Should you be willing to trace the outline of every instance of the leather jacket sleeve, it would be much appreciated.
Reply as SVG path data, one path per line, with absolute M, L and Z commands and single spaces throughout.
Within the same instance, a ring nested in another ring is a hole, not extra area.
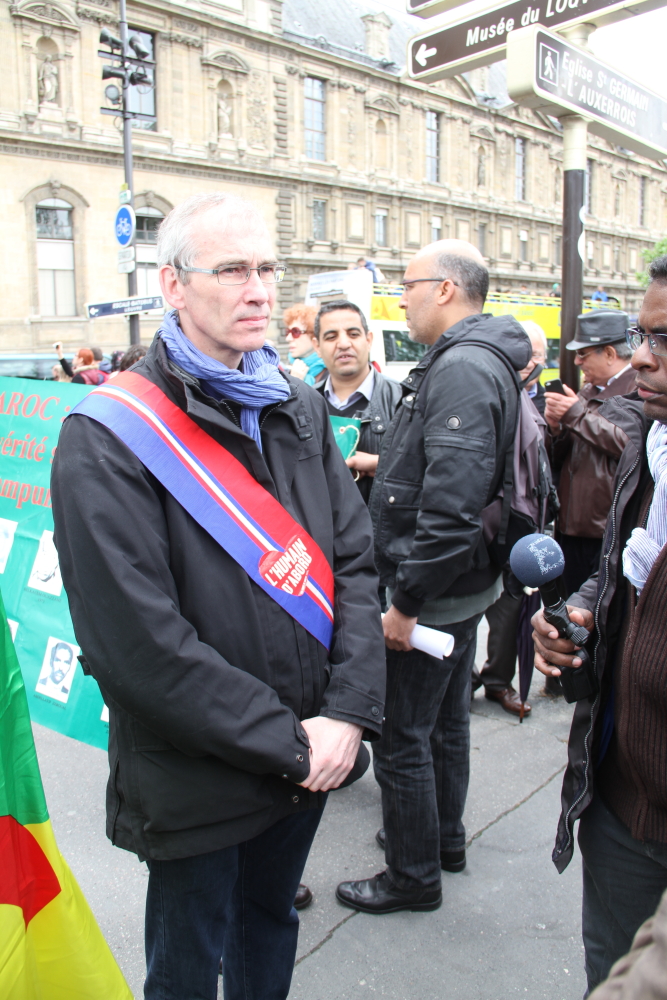
M 579 437 L 593 447 L 614 459 L 619 458 L 628 440 L 627 436 L 623 430 L 600 414 L 599 407 L 586 407 L 583 401 L 579 400 L 562 416 L 561 423 L 565 430 Z

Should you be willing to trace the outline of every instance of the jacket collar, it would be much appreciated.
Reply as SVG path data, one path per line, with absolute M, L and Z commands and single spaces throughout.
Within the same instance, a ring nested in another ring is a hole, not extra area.
M 619 427 L 628 437 L 639 452 L 643 450 L 646 437 L 653 422 L 645 416 L 643 404 L 636 390 L 624 396 L 618 395 L 606 400 L 598 412 L 604 417 Z

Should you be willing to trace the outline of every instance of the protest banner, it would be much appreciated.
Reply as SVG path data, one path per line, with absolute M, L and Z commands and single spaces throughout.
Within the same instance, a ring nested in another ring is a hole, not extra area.
M 108 714 L 96 681 L 84 675 L 77 659 L 80 650 L 76 642 L 53 539 L 53 523 L 50 489 L 50 473 L 63 419 L 92 387 L 65 383 L 0 377 L 0 584 L 11 632 L 24 679 L 32 719 L 47 727 L 105 750 L 108 742 Z

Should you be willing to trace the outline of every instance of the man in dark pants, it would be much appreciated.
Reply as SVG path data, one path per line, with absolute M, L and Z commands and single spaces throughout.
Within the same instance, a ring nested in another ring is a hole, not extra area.
M 598 572 L 567 600 L 572 620 L 596 633 L 587 646 L 601 689 L 595 697 L 578 702 L 574 713 L 562 794 L 562 812 L 552 859 L 561 872 L 573 856 L 574 822 L 580 818 L 579 841 L 583 862 L 583 896 L 582 927 L 589 991 L 606 978 L 613 963 L 629 950 L 635 931 L 653 914 L 667 885 L 667 665 L 665 654 L 665 623 L 667 619 L 667 256 L 653 261 L 648 269 L 650 282 L 640 311 L 638 331 L 630 334 L 637 393 L 608 401 L 600 416 L 623 430 L 628 440 L 619 461 Z M 562 666 L 579 666 L 581 662 L 570 642 L 559 639 L 540 611 L 533 619 L 537 667 L 548 675 L 558 675 Z
M 498 702 L 504 710 L 511 714 L 521 715 L 520 695 L 513 686 L 517 659 L 517 631 L 524 592 L 521 585 L 507 567 L 503 573 L 503 592 L 498 599 L 485 613 L 489 627 L 487 645 L 487 658 L 480 672 L 473 670 L 473 691 L 484 685 L 486 698 Z M 528 320 L 521 324 L 530 338 L 532 350 L 531 361 L 518 375 L 521 382 L 529 378 L 532 372 L 537 370 L 537 376 L 526 384 L 524 390 L 530 397 L 540 417 L 544 416 L 545 394 L 539 381 L 539 374 L 547 362 L 547 339 L 543 330 L 536 322 Z M 526 701 L 523 706 L 523 715 L 529 714 L 533 708 Z M 546 428 L 542 419 L 540 424 L 543 434 Z
M 314 329 L 318 351 L 329 373 L 317 388 L 324 396 L 331 415 L 357 418 L 362 422 L 356 453 L 347 460 L 347 464 L 358 477 L 358 485 L 364 499 L 368 504 L 382 441 L 402 394 L 399 384 L 380 373 L 369 361 L 373 337 L 362 310 L 350 301 L 339 300 L 330 302 L 321 307 L 315 318 Z
M 627 440 L 623 431 L 602 416 L 599 411 L 607 399 L 630 392 L 634 386 L 634 373 L 630 366 L 631 350 L 624 340 L 629 318 L 624 312 L 595 310 L 578 317 L 576 339 L 567 344 L 567 349 L 575 352 L 574 362 L 582 369 L 585 384 L 578 394 L 565 385 L 563 394 L 547 393 L 545 411 L 553 471 L 558 478 L 558 489 L 561 506 L 557 521 L 557 537 L 565 556 L 565 582 L 567 593 L 575 592 L 597 568 L 605 525 L 612 497 L 611 486 L 618 460 Z
M 340 902 L 368 913 L 436 909 L 442 901 L 441 870 L 460 871 L 465 867 L 465 832 L 462 821 L 469 774 L 469 706 L 477 627 L 482 614 L 498 598 L 502 585 L 500 569 L 490 561 L 482 531 L 482 512 L 497 496 L 507 451 L 514 437 L 519 396 L 516 374 L 527 364 L 532 350 L 527 335 L 513 318 L 480 315 L 488 289 L 488 273 L 481 254 L 469 243 L 447 239 L 417 253 L 406 269 L 402 299 L 411 338 L 431 348 L 403 383 L 402 401 L 385 437 L 370 502 L 380 580 L 387 586 L 391 604 L 383 620 L 387 657 L 387 706 L 383 734 L 374 753 L 375 775 L 381 787 L 387 869 L 374 878 L 342 883 L 336 892 Z M 442 661 L 413 649 L 409 640 L 416 622 L 452 633 L 456 648 L 449 658 Z
M 193 197 L 170 213 L 159 230 L 157 253 L 164 296 L 172 306 L 145 358 L 101 392 L 88 394 L 64 424 L 53 468 L 52 487 L 56 545 L 84 667 L 98 681 L 110 715 L 107 833 L 113 843 L 149 862 L 146 912 L 147 1000 L 215 1000 L 221 955 L 226 1000 L 285 1000 L 289 991 L 299 928 L 293 899 L 329 790 L 340 786 L 356 765 L 362 735 L 378 737 L 383 713 L 384 658 L 370 517 L 335 443 L 324 401 L 313 389 L 279 371 L 277 352 L 264 339 L 284 267 L 277 262 L 265 222 L 254 204 L 218 193 Z

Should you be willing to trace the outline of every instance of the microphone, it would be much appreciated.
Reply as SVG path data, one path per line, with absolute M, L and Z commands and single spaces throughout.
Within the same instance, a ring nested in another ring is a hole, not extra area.
M 543 613 L 546 620 L 556 628 L 561 638 L 569 639 L 575 646 L 583 647 L 589 638 L 589 630 L 571 621 L 566 605 L 560 594 L 557 582 L 562 575 L 565 565 L 562 549 L 554 539 L 546 535 L 537 533 L 524 536 L 514 545 L 510 554 L 510 566 L 513 573 L 524 586 L 539 589 L 544 606 Z M 561 667 L 561 681 L 565 698 L 568 703 L 591 697 L 598 692 L 598 682 L 586 649 L 582 648 L 576 652 L 582 662 L 581 667 Z

